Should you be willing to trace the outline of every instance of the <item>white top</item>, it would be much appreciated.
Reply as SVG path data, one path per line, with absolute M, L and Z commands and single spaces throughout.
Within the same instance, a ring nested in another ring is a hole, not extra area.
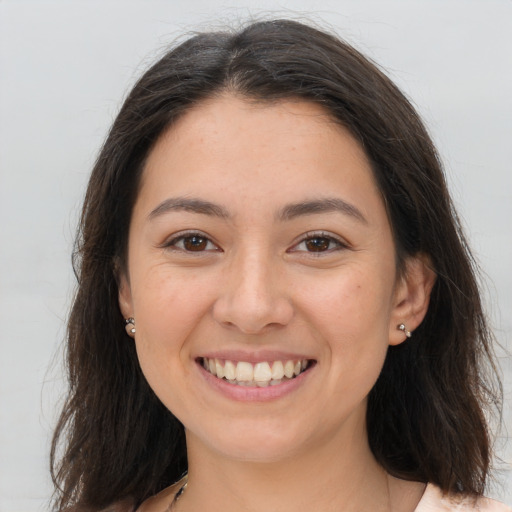
M 438 487 L 432 484 L 428 484 L 426 488 L 423 496 L 414 512 L 469 512 L 473 511 L 490 512 L 512 512 L 512 508 L 494 500 L 487 498 L 479 498 L 476 500 L 468 498 L 463 498 L 451 496 L 444 496 Z

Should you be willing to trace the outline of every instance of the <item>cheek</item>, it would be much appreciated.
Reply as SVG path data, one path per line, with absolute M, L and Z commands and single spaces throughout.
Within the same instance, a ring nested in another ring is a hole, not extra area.
M 149 329 L 155 332 L 163 332 L 172 325 L 174 329 L 186 329 L 196 316 L 201 314 L 207 306 L 211 294 L 209 291 L 212 287 L 204 277 L 199 278 L 194 272 L 181 272 L 165 265 L 160 265 L 149 269 L 138 277 L 136 281 L 138 285 L 133 289 L 134 303 L 134 310 L 138 326 L 143 322 L 144 329 Z
M 139 285 L 133 288 L 134 308 L 137 328 L 136 343 L 139 360 L 144 373 L 154 373 L 165 366 L 165 370 L 175 367 L 188 357 L 188 349 L 187 340 L 191 334 L 199 325 L 211 306 L 211 294 L 207 285 L 204 280 L 199 283 L 197 278 L 189 274 L 185 277 L 176 272 L 163 267 L 150 270 L 142 275 L 135 281 Z
M 380 274 L 355 269 L 340 277 L 311 288 L 311 293 L 304 297 L 303 308 L 315 330 L 320 336 L 333 370 L 332 377 L 333 392 L 352 390 L 355 396 L 365 395 L 371 389 L 381 370 L 389 343 L 389 325 L 391 309 L 392 282 L 388 279 L 377 278 Z
M 391 311 L 392 281 L 388 278 L 383 278 L 384 273 L 369 272 L 368 270 L 355 267 L 321 279 L 312 279 L 309 285 L 303 283 L 300 289 L 302 309 L 307 312 L 318 327 L 322 326 L 330 332 L 333 330 L 339 333 L 350 334 L 374 329 L 384 324 L 384 330 L 387 334 L 387 324 Z

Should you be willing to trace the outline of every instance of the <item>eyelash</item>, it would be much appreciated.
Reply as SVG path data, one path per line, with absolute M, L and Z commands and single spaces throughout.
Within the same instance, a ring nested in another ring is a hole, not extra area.
M 203 233 L 196 231 L 191 231 L 189 232 L 181 233 L 174 237 L 170 240 L 162 245 L 163 248 L 167 248 L 172 250 L 181 251 L 187 253 L 220 252 L 221 250 L 208 236 Z M 215 248 L 211 249 L 201 249 L 196 251 L 187 249 L 184 244 L 185 244 L 187 240 L 191 240 L 195 238 L 200 239 L 205 241 L 206 245 L 210 244 Z M 177 246 L 181 243 L 183 246 L 181 247 Z
M 349 247 L 347 243 L 336 237 L 331 234 L 323 232 L 307 232 L 301 239 L 301 240 L 290 249 L 286 252 L 295 252 L 299 246 L 300 246 L 316 239 L 319 240 L 327 241 L 328 245 L 334 244 L 336 246 L 329 249 L 329 247 L 325 250 L 314 251 L 308 250 L 298 250 L 298 252 L 304 252 L 315 257 L 319 257 L 324 254 L 329 254 L 333 252 L 345 249 Z
M 348 244 L 331 234 L 323 232 L 309 232 L 302 236 L 300 241 L 291 247 L 287 252 L 303 252 L 318 257 L 323 254 L 327 254 L 348 248 Z M 203 233 L 196 231 L 192 231 L 179 234 L 163 244 L 162 247 L 191 254 L 192 253 L 217 252 L 222 251 L 208 236 Z M 302 250 L 298 249 L 302 244 L 306 244 L 316 239 L 328 242 L 327 249 L 323 250 Z M 186 248 L 185 243 L 195 238 L 200 239 L 206 244 L 205 248 L 200 248 L 196 251 L 192 250 Z M 206 248 L 210 243 L 214 248 Z M 329 247 L 333 243 L 335 247 Z M 183 245 L 180 248 L 179 244 Z

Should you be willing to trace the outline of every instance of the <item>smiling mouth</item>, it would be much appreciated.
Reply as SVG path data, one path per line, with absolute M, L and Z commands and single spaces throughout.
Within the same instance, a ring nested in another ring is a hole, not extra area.
M 306 359 L 299 360 L 271 361 L 264 361 L 253 364 L 249 362 L 224 360 L 203 357 L 198 359 L 199 364 L 207 371 L 214 376 L 224 380 L 231 384 L 249 387 L 265 387 L 278 385 L 295 378 L 311 367 L 314 361 Z

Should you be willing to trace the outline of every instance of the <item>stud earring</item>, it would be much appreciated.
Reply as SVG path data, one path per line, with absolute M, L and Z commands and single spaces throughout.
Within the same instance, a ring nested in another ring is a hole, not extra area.
M 135 335 L 136 331 L 135 324 L 135 319 L 132 317 L 125 319 L 125 329 L 128 335 L 132 336 Z
M 412 334 L 410 331 L 408 331 L 404 323 L 402 323 L 397 326 L 397 329 L 403 332 L 407 338 L 411 338 Z

